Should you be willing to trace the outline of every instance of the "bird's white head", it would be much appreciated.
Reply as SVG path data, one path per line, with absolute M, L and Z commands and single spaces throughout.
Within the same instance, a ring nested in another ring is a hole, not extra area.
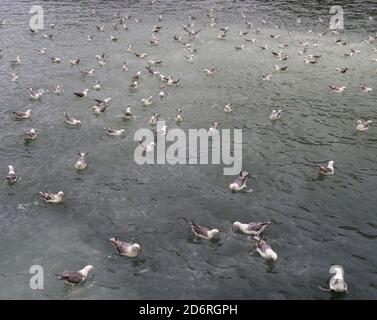
M 60 191 L 56 194 L 60 197 L 64 197 L 64 192 L 62 191 Z

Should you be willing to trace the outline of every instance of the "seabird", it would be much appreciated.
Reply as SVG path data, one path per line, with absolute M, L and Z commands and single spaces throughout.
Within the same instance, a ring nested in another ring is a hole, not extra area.
M 155 143 L 154 141 L 153 143 L 153 141 L 146 145 L 144 143 L 146 139 L 145 138 L 144 136 L 139 142 L 142 147 L 146 153 L 150 153 L 154 151 Z
M 104 30 L 104 25 L 102 26 L 98 26 L 97 24 L 96 28 L 98 31 L 103 32 Z
M 130 45 L 128 45 L 127 51 L 130 52 L 134 52 L 132 46 Z
M 45 48 L 36 48 L 36 52 L 39 54 L 41 54 L 41 55 L 46 53 L 47 49 Z
M 139 54 L 135 52 L 136 53 L 134 53 L 136 57 L 141 58 L 143 59 L 147 57 L 147 55 L 148 54 L 144 53 Z
M 149 121 L 149 123 L 152 127 L 153 126 L 157 125 L 158 117 L 159 119 L 160 114 L 157 114 L 153 112 L 151 117 Z
M 89 35 L 87 35 L 87 39 L 88 41 L 92 41 L 93 40 L 93 36 Z
M 182 111 L 181 109 L 176 109 L 177 115 L 176 113 L 175 120 L 177 122 L 183 122 Z
M 271 114 L 269 118 L 271 119 L 269 120 L 273 120 L 272 121 L 280 119 L 281 115 L 281 114 L 283 110 L 280 109 L 278 110 L 273 109 Z
M 288 66 L 287 65 L 281 66 L 276 65 L 274 66 L 276 70 L 285 71 L 286 70 Z
M 324 291 L 331 291 L 339 293 L 347 293 L 348 291 L 347 284 L 344 279 L 344 270 L 342 266 L 340 265 L 332 265 L 330 268 L 329 273 L 334 275 L 330 278 L 329 283 L 329 289 L 321 288 L 323 287 L 319 286 L 320 289 Z
M 253 222 L 244 224 L 237 221 L 233 223 L 233 226 L 234 230 L 239 230 L 244 233 L 246 234 L 255 236 L 256 235 L 260 235 L 266 228 L 271 223 L 270 221 L 266 222 Z
M 78 170 L 82 170 L 86 169 L 87 165 L 87 159 L 88 153 L 78 153 L 79 157 L 75 164 L 75 169 Z
M 233 192 L 238 192 L 244 190 L 246 187 L 246 178 L 250 176 L 250 174 L 246 171 L 241 171 L 238 178 L 233 182 L 229 185 L 229 189 Z
M 250 32 L 248 31 L 244 31 L 240 30 L 239 35 L 241 36 L 245 36 Z
M 161 65 L 162 63 L 162 61 L 160 60 L 148 60 L 147 64 L 148 63 L 150 65 Z
M 74 126 L 81 125 L 81 121 L 66 113 L 64 113 L 65 117 L 65 122 L 70 125 Z
M 121 118 L 125 120 L 127 120 L 131 118 L 132 118 L 131 108 L 130 107 L 126 107 L 128 108 L 124 111 L 123 109 L 122 113 Z
M 10 81 L 14 82 L 18 80 L 18 75 L 13 73 L 11 74 L 10 75 Z
M 327 176 L 329 175 L 333 175 L 334 173 L 334 161 L 329 161 L 327 166 L 320 166 L 320 174 Z
M 123 256 L 132 257 L 136 257 L 142 249 L 138 243 L 133 243 L 133 244 L 120 241 L 117 237 L 113 237 L 109 239 L 109 240 L 116 249 L 119 255 Z
M 257 247 L 256 250 L 260 255 L 260 256 L 269 261 L 274 261 L 274 263 L 277 259 L 277 255 L 267 243 L 262 239 L 258 236 L 256 236 L 255 235 L 254 240 L 256 240 Z
M 94 269 L 92 265 L 87 265 L 82 269 L 78 271 L 70 271 L 72 272 L 64 271 L 64 272 L 60 274 L 56 274 L 56 275 L 59 280 L 63 280 L 68 284 L 73 286 L 79 284 L 83 282 L 87 279 L 89 272 L 90 272 Z
M 184 57 L 187 61 L 191 62 L 195 60 L 196 56 L 192 54 L 188 55 L 184 55 L 186 56 Z
M 107 104 L 100 104 L 93 106 L 92 109 L 95 114 L 97 114 L 104 113 L 109 105 Z
M 198 225 L 192 220 L 191 219 L 190 226 L 192 231 L 195 236 L 202 239 L 211 240 L 219 236 L 220 233 L 218 229 L 210 229 L 206 227 Z
M 81 70 L 81 74 L 84 76 L 93 76 L 94 70 L 95 69 L 91 69 L 87 71 L 85 70 Z
M 171 76 L 169 76 L 168 79 L 167 84 L 170 85 L 176 85 L 179 81 L 180 80 Z
M 132 90 L 137 90 L 138 88 L 138 81 L 134 80 L 136 81 L 133 81 L 133 82 L 129 84 L 129 89 Z
M 235 46 L 236 51 L 237 50 L 241 50 L 244 49 L 245 45 L 246 44 L 242 44 L 239 46 Z
M 76 65 L 78 65 L 80 62 L 80 58 L 75 59 L 69 61 L 69 62 L 71 66 Z
M 112 39 L 110 40 L 114 42 L 118 41 L 118 38 L 111 35 L 110 39 Z
M 84 98 L 82 97 L 87 97 L 88 93 L 88 89 L 86 89 L 81 92 L 74 92 L 74 93 L 77 97 Z
M 64 197 L 64 193 L 63 191 L 59 191 L 57 194 L 44 192 L 40 192 L 38 193 L 41 198 L 47 203 L 59 203 L 63 202 Z
M 365 131 L 369 129 L 369 124 L 373 122 L 370 120 L 357 120 L 357 125 L 356 129 L 359 131 Z
M 270 81 L 272 78 L 272 76 L 273 75 L 264 73 L 262 74 L 263 80 Z
M 160 88 L 160 90 L 159 95 L 161 99 L 166 96 L 165 92 L 163 91 L 165 87 L 161 85 Z
M 153 96 L 149 96 L 148 98 L 142 98 L 141 101 L 143 105 L 143 106 L 147 106 L 152 104 L 152 102 Z
M 17 56 L 15 60 L 12 60 L 10 61 L 12 65 L 17 65 L 21 64 L 21 61 L 19 56 Z
M 329 86 L 330 90 L 334 92 L 342 92 L 347 88 L 344 86 L 339 86 L 332 84 L 330 85 Z
M 5 179 L 9 184 L 15 184 L 13 183 L 17 182 L 17 177 L 13 166 L 11 165 L 9 165 L 8 168 L 8 174 Z
M 30 96 L 31 99 L 34 100 L 40 100 L 42 97 L 44 90 L 42 89 L 34 90 L 31 88 L 29 88 Z
M 372 88 L 367 86 L 368 85 L 363 84 L 362 86 L 361 84 L 361 90 L 364 92 L 368 92 L 372 91 Z
M 45 39 L 52 39 L 53 35 L 54 34 L 48 34 L 50 35 L 44 34 L 42 34 L 42 37 Z
M 31 117 L 31 113 L 32 113 L 30 109 L 25 112 L 13 112 L 14 116 L 15 114 L 16 119 L 27 119 Z
M 215 70 L 216 72 L 216 67 L 213 67 L 210 69 L 205 68 L 204 71 L 207 75 L 211 75 L 214 74 Z
M 122 67 L 121 67 L 123 72 L 124 72 L 128 71 L 129 67 L 128 69 L 128 65 L 125 61 L 122 65 Z
M 224 112 L 228 113 L 232 112 L 231 104 L 227 103 L 226 104 L 224 108 Z
M 218 133 L 218 128 L 220 124 L 219 122 L 213 122 L 212 125 L 213 126 L 209 128 L 208 132 L 208 136 L 211 137 L 216 133 Z
M 54 63 L 60 63 L 61 61 L 61 59 L 57 57 L 51 57 L 51 62 Z
M 134 75 L 133 75 L 131 80 L 132 82 L 136 81 L 140 79 L 141 71 L 139 71 Z
M 32 128 L 31 130 L 24 133 L 24 139 L 25 141 L 29 141 L 34 140 L 37 136 L 35 129 Z
M 336 68 L 336 71 L 339 71 L 341 73 L 346 73 L 348 69 L 349 68 L 346 67 L 342 68 Z
M 95 102 L 96 100 L 97 105 L 109 105 L 109 104 L 112 99 L 110 98 L 104 98 L 106 99 L 101 100 L 103 99 L 94 99 Z
M 111 129 L 106 127 L 102 128 L 104 129 L 106 133 L 110 136 L 119 136 L 125 133 L 125 129 L 121 129 L 117 130 L 118 129 Z
M 101 88 L 100 82 L 97 80 L 95 80 L 95 82 L 92 87 L 93 90 L 95 90 L 99 91 Z

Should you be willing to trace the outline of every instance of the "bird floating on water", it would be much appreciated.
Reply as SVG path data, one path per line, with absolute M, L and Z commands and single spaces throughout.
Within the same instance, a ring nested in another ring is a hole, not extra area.
M 78 59 L 73 59 L 69 61 L 69 62 L 71 66 L 76 65 L 78 65 L 80 62 L 80 58 L 76 58 Z
M 60 63 L 61 61 L 61 59 L 57 57 L 51 57 L 51 62 L 54 63 Z
M 330 85 L 329 86 L 330 90 L 334 92 L 343 92 L 346 88 L 346 86 L 339 86 L 332 84 Z
M 23 119 L 27 119 L 31 118 L 32 111 L 29 109 L 25 112 L 13 112 L 14 116 L 15 114 L 16 119 L 22 120 Z
M 277 110 L 273 109 L 271 114 L 269 118 L 271 119 L 269 120 L 273 120 L 272 121 L 280 119 L 281 115 L 281 114 L 283 110 L 279 109 Z
M 115 248 L 117 251 L 119 255 L 123 256 L 132 257 L 136 257 L 139 253 L 141 250 L 141 246 L 137 243 L 128 243 L 120 241 L 117 237 L 113 237 L 109 239 L 109 240 Z
M 24 135 L 24 140 L 26 141 L 30 141 L 34 140 L 37 136 L 37 134 L 34 128 L 33 128 L 30 130 L 25 132 Z
M 92 265 L 87 265 L 82 269 L 78 271 L 70 271 L 72 272 L 64 271 L 64 272 L 60 274 L 56 274 L 56 275 L 59 280 L 63 280 L 68 284 L 72 286 L 77 285 L 85 281 L 87 278 L 90 272 L 94 269 Z
M 256 250 L 260 255 L 263 258 L 268 261 L 272 261 L 274 262 L 276 261 L 278 257 L 275 251 L 267 244 L 265 240 L 264 240 L 259 236 L 255 236 L 254 239 L 256 242 L 257 247 Z
M 347 293 L 348 291 L 347 284 L 344 279 L 344 270 L 342 266 L 340 265 L 332 265 L 330 268 L 329 273 L 334 275 L 330 278 L 329 283 L 329 288 L 327 289 L 320 286 L 319 287 L 321 290 L 326 291 L 332 291 L 338 293 Z
M 320 174 L 327 176 L 329 175 L 333 175 L 334 173 L 334 161 L 330 160 L 332 161 L 329 161 L 327 166 L 320 166 Z
M 59 203 L 63 202 L 64 198 L 64 193 L 63 191 L 59 191 L 57 194 L 44 192 L 40 192 L 38 193 L 41 198 L 47 203 Z
M 246 171 L 241 171 L 238 178 L 233 182 L 229 185 L 229 187 L 230 191 L 234 192 L 238 192 L 244 190 L 246 187 L 246 181 L 247 177 L 250 177 L 250 174 Z
M 361 86 L 361 90 L 364 92 L 368 92 L 372 91 L 372 88 L 367 86 L 368 85 L 364 84 L 362 85 Z
M 195 236 L 202 239 L 211 240 L 219 237 L 220 233 L 218 229 L 210 229 L 206 227 L 198 225 L 192 220 L 191 219 L 190 226 L 192 231 Z
M 232 109 L 231 104 L 227 103 L 226 104 L 224 107 L 224 112 L 228 113 L 232 112 Z
M 87 165 L 87 158 L 89 153 L 80 152 L 82 153 L 78 153 L 79 157 L 75 164 L 75 169 L 80 171 L 86 169 Z
M 141 101 L 143 106 L 147 106 L 152 104 L 152 102 L 153 96 L 149 96 L 148 98 L 142 98 Z
M 74 92 L 74 93 L 77 97 L 84 98 L 82 97 L 87 97 L 89 89 L 85 89 L 81 92 Z
M 127 109 L 122 111 L 122 113 L 121 117 L 123 120 L 127 120 L 132 118 L 133 114 L 132 116 L 131 108 L 129 107 L 127 107 Z
M 207 75 L 211 75 L 215 73 L 216 69 L 216 67 L 213 67 L 210 69 L 205 68 L 204 71 Z
M 149 119 L 149 123 L 152 127 L 153 126 L 157 125 L 158 118 L 160 117 L 160 114 L 157 114 L 153 112 L 151 118 Z
M 119 136 L 125 133 L 125 129 L 111 129 L 106 127 L 102 128 L 104 129 L 106 133 L 110 136 Z
M 13 184 L 17 182 L 17 177 L 13 166 L 11 165 L 9 165 L 8 168 L 8 174 L 5 179 L 9 184 Z
M 64 113 L 65 117 L 65 122 L 70 125 L 75 126 L 81 125 L 81 121 L 77 119 L 76 119 L 72 116 L 67 113 Z
M 178 123 L 179 122 L 183 122 L 182 111 L 181 109 L 176 109 L 176 113 L 177 112 L 175 117 L 175 121 Z
M 359 131 L 365 131 L 369 129 L 369 124 L 373 123 L 372 122 L 371 120 L 357 120 L 357 125 L 356 129 Z
M 211 137 L 215 135 L 217 132 L 218 134 L 218 127 L 220 126 L 220 122 L 213 122 L 212 125 L 213 126 L 209 128 L 208 132 L 208 136 Z
M 14 82 L 18 80 L 18 75 L 13 73 L 11 74 L 10 75 L 10 81 Z
M 260 222 L 242 223 L 241 223 L 237 221 L 233 223 L 233 226 L 234 230 L 238 230 L 246 234 L 251 235 L 260 235 L 267 227 L 267 226 L 272 223 L 270 221 L 264 222 Z

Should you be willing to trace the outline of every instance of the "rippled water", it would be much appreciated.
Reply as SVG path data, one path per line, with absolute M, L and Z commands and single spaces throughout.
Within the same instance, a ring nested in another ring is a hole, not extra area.
M 28 12 L 33 2 L 2 0 L 0 17 L 8 19 L 8 25 L 0 27 L 0 90 L 2 101 L 0 112 L 0 167 L 5 177 L 8 164 L 14 164 L 21 181 L 13 186 L 0 184 L 0 299 L 161 299 L 165 298 L 190 299 L 330 299 L 331 295 L 318 289 L 319 284 L 326 286 L 330 264 L 343 264 L 350 292 L 347 299 L 377 298 L 375 191 L 377 187 L 376 151 L 377 131 L 373 123 L 367 133 L 357 134 L 355 128 L 357 119 L 376 119 L 377 63 L 371 60 L 377 55 L 364 40 L 377 30 L 377 5 L 372 1 L 353 1 L 352 5 L 345 5 L 345 30 L 336 36 L 328 29 L 330 1 L 313 1 L 304 5 L 296 1 L 155 1 L 42 1 L 46 24 L 55 23 L 52 41 L 30 33 Z M 243 166 L 257 177 L 249 181 L 252 193 L 231 194 L 227 186 L 235 177 L 223 175 L 222 165 L 175 166 L 135 164 L 133 135 L 138 128 L 145 127 L 152 111 L 159 112 L 171 128 L 176 127 L 173 119 L 177 106 L 183 109 L 185 119 L 180 128 L 208 128 L 213 121 L 221 121 L 221 128 L 243 128 Z M 272 220 L 264 236 L 280 257 L 274 266 L 267 264 L 258 256 L 249 254 L 255 245 L 243 235 L 234 233 L 230 224 L 236 220 L 244 222 Z M 140 98 L 158 94 L 159 83 L 144 72 L 145 62 L 125 51 L 129 44 L 153 59 L 162 59 L 161 73 L 176 75 L 181 80 L 176 88 L 167 88 L 168 96 L 149 107 L 141 107 Z M 197 17 L 195 26 L 203 28 L 193 45 L 199 49 L 197 59 L 191 64 L 184 60 L 187 50 L 171 39 L 174 34 L 186 36 L 181 27 L 188 13 Z M 88 283 L 71 290 L 55 279 L 54 274 L 66 270 L 76 270 L 90 263 L 96 268 Z M 221 229 L 221 240 L 216 243 L 190 241 L 188 222 L 190 217 L 202 224 Z M 125 241 L 137 241 L 143 248 L 137 259 L 119 258 L 106 240 L 115 235 Z M 92 68 L 104 87 L 100 92 L 90 91 L 87 99 L 78 99 L 71 93 L 92 86 L 93 80 L 80 76 L 80 70 Z M 67 199 L 63 205 L 51 206 L 40 203 L 36 194 L 40 190 L 55 191 L 64 190 Z M 29 267 L 41 264 L 45 273 L 45 290 L 29 289 Z M 288 44 L 287 72 L 280 73 L 273 70 L 274 64 L 282 64 L 270 54 L 280 42 Z M 60 84 L 65 92 L 60 96 L 46 93 L 40 102 L 29 101 L 28 87 L 51 89 L 54 84 Z M 129 20 L 129 30 L 111 30 L 115 12 L 144 18 L 140 24 Z M 105 115 L 96 118 L 91 112 L 92 98 L 112 97 L 111 106 Z M 310 43 L 308 52 L 323 55 L 317 65 L 307 65 L 298 53 L 300 41 Z M 159 14 L 163 15 L 159 48 L 149 45 L 151 30 Z M 78 175 L 73 166 L 80 151 L 90 152 L 89 168 Z M 318 179 L 318 166 L 331 159 L 335 161 L 335 176 Z M 245 42 L 238 30 L 246 30 L 240 14 L 245 12 L 254 26 L 247 38 L 256 37 L 257 43 Z M 64 111 L 84 121 L 80 129 L 68 129 L 63 122 Z M 139 70 L 143 72 L 139 92 L 130 93 L 127 87 L 133 74 Z M 32 121 L 13 121 L 11 111 L 33 109 Z M 101 129 L 105 126 L 126 129 L 126 137 L 111 139 Z M 22 133 L 33 126 L 40 136 L 28 146 L 23 144 Z M 131 105 L 136 118 L 126 123 L 119 118 L 124 105 Z M 274 126 L 267 117 L 275 106 L 284 110 L 282 118 Z M 212 6 L 218 19 L 216 27 L 208 27 L 206 14 Z M 219 27 L 231 26 L 226 42 L 215 39 Z M 98 66 L 94 55 L 108 52 L 109 62 L 103 67 Z M 348 87 L 342 94 L 330 93 L 327 86 L 332 83 Z M 203 68 L 218 66 L 218 72 L 211 78 L 204 76 Z M 342 56 L 353 46 L 362 52 L 349 59 Z M 232 114 L 224 114 L 222 108 L 228 100 L 234 107 Z M 349 42 L 348 46 L 336 46 L 333 38 L 341 38 Z M 359 88 L 365 82 L 375 90 L 364 94 Z M 262 72 L 272 72 L 272 82 L 262 81 Z M 20 55 L 22 65 L 12 67 L 9 61 Z M 60 56 L 62 64 L 50 64 L 49 56 Z M 47 47 L 48 54 L 40 56 L 34 51 L 38 47 Z M 70 67 L 67 61 L 80 56 L 80 65 Z M 19 82 L 10 82 L 8 73 L 19 73 Z M 346 74 L 336 73 L 335 67 L 350 67 Z M 126 61 L 130 67 L 129 72 L 121 72 L 120 65 Z M 96 24 L 105 24 L 104 34 L 96 31 Z M 119 43 L 110 43 L 110 33 L 119 37 Z M 245 43 L 245 49 L 238 52 L 233 47 Z M 271 33 L 280 33 L 280 39 L 271 39 Z M 87 34 L 94 34 L 93 42 L 86 41 Z M 89 15 L 92 7 L 98 11 L 96 16 Z M 258 47 L 265 43 L 270 46 L 266 51 Z M 326 30 L 328 34 L 319 38 L 318 32 Z M 311 45 L 313 39 L 318 39 L 318 48 Z M 299 16 L 303 24 L 294 24 Z M 254 34 L 259 26 L 262 34 Z

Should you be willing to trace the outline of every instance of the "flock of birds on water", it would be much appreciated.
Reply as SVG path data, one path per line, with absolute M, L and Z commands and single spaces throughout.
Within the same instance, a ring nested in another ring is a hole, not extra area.
M 262 257 L 268 261 L 273 262 L 277 261 L 277 254 L 263 238 L 263 232 L 272 222 L 257 222 L 243 223 L 236 221 L 233 225 L 234 230 L 249 235 L 248 239 L 255 240 L 256 246 L 255 251 Z M 167 76 L 154 69 L 163 63 L 162 61 L 149 59 L 147 53 L 136 51 L 130 44 L 127 50 L 128 54 L 134 55 L 142 61 L 146 61 L 145 69 L 148 75 L 160 82 L 158 95 L 162 100 L 166 95 L 165 86 L 177 86 L 180 80 L 172 75 Z M 198 56 L 199 48 L 195 47 L 195 41 L 198 37 L 202 29 L 195 27 L 195 17 L 188 15 L 187 21 L 182 27 L 187 37 L 175 35 L 172 40 L 182 46 L 187 52 L 183 58 L 189 62 L 193 62 Z M 322 290 L 342 293 L 347 292 L 347 285 L 344 279 L 344 271 L 341 265 L 333 265 L 330 269 L 331 276 L 328 289 L 319 286 Z M 141 250 L 140 244 L 124 242 L 114 236 L 108 240 L 120 256 L 137 257 Z M 241 30 L 239 34 L 247 43 L 256 43 L 261 50 L 269 49 L 267 44 L 258 45 L 259 41 L 258 36 L 262 30 L 254 27 L 245 14 L 241 14 L 245 25 L 245 30 Z M 78 271 L 65 271 L 55 275 L 70 285 L 76 285 L 86 280 L 93 268 L 91 264 Z M 215 241 L 219 238 L 220 232 L 217 228 L 212 229 L 198 224 L 191 220 L 190 226 L 195 239 Z M 298 55 L 303 56 L 305 64 L 315 64 L 320 62 L 321 55 L 308 53 L 309 46 L 318 47 L 318 41 L 314 39 L 312 43 L 299 41 Z M 125 17 L 115 12 L 112 30 L 127 29 L 132 22 L 139 23 L 143 20 L 130 15 Z M 229 185 L 230 192 L 246 192 L 246 180 L 251 175 L 246 171 L 241 171 L 239 177 Z M 39 191 L 39 196 L 44 203 L 57 204 L 64 201 L 64 192 L 60 191 L 56 193 Z M 160 46 L 159 34 L 163 27 L 160 23 L 163 19 L 161 14 L 157 20 L 157 24 L 152 26 L 152 36 L 148 43 L 153 46 Z M 111 102 L 111 98 L 93 100 L 97 103 L 92 108 L 94 114 L 99 115 L 106 112 Z M 80 152 L 74 166 L 76 170 L 81 171 L 86 169 L 88 164 L 88 153 Z M 281 61 L 285 61 L 290 57 L 283 51 L 289 44 L 281 43 L 276 45 L 280 50 L 273 50 L 272 55 Z M 143 73 L 139 71 L 131 77 L 129 88 L 131 92 L 137 91 Z M 332 160 L 319 168 L 319 174 L 326 176 L 334 175 L 334 161 Z M 24 111 L 13 111 L 15 120 L 27 120 L 32 118 L 32 109 Z M 9 164 L 6 180 L 11 185 L 20 180 L 17 176 L 14 167 Z M 71 127 L 79 127 L 82 121 L 65 112 L 64 119 L 67 125 Z M 367 131 L 372 120 L 356 120 L 356 130 L 362 132 Z M 30 100 L 41 100 L 45 90 L 29 88 Z M 38 137 L 37 131 L 33 128 L 24 133 L 24 140 L 29 144 Z M 216 36 L 219 41 L 224 41 L 229 37 L 230 27 L 221 27 Z M 110 136 L 120 136 L 125 133 L 125 129 L 119 129 L 104 127 L 104 131 Z M 218 21 L 212 7 L 207 14 L 209 19 L 208 26 L 214 28 Z M 132 120 L 134 116 L 130 106 L 122 111 L 121 118 L 126 121 Z M 108 54 L 103 53 L 95 56 L 100 66 L 105 66 L 109 58 Z M 273 109 L 269 118 L 272 121 L 278 121 L 283 113 L 282 109 Z M 154 152 L 155 142 L 147 144 L 143 138 L 140 142 L 146 152 Z M 89 87 L 82 91 L 72 92 L 78 100 L 86 98 L 89 92 Z M 208 131 L 210 137 L 217 133 L 220 123 L 214 121 Z M 328 90 L 339 93 L 345 90 L 345 86 L 330 84 Z M 156 126 L 160 115 L 153 112 L 149 120 L 150 127 Z M 209 77 L 217 72 L 217 66 L 211 66 L 202 70 Z M 179 123 L 184 121 L 182 109 L 176 109 L 175 121 Z M 95 68 L 87 70 L 80 70 L 83 77 L 94 77 Z M 148 106 L 152 104 L 154 95 L 141 99 L 142 106 Z M 347 47 L 349 43 L 339 37 L 334 39 L 335 45 Z M 355 48 L 351 48 L 343 56 L 350 57 L 361 53 Z M 18 55 L 14 60 L 9 61 L 13 68 L 23 63 Z M 369 44 L 377 43 L 377 33 L 364 40 Z M 275 71 L 286 72 L 288 65 L 274 65 Z M 101 91 L 101 83 L 95 79 L 91 90 Z M 272 81 L 272 73 L 262 73 L 261 78 L 265 81 Z M 63 92 L 61 85 L 54 85 L 52 92 L 57 95 Z M 35 52 L 39 55 L 44 55 L 49 49 L 37 47 Z M 80 57 L 68 61 L 71 66 L 80 65 Z M 233 112 L 231 103 L 226 103 L 223 110 L 227 113 Z M 165 126 L 157 130 L 157 134 L 166 135 L 168 128 Z M 350 70 L 346 67 L 339 67 L 335 70 L 343 74 Z M 373 91 L 366 84 L 362 84 L 360 88 L 364 92 Z M 18 80 L 18 74 L 10 73 L 10 81 L 14 82 Z M 96 25 L 97 32 L 105 32 L 105 25 Z M 53 40 L 54 34 L 42 34 L 42 38 Z M 129 65 L 125 62 L 121 66 L 121 70 L 127 73 Z M 61 59 L 57 57 L 51 57 L 51 63 L 61 63 Z M 115 42 L 119 41 L 117 37 L 110 35 L 108 41 Z M 277 32 L 269 36 L 278 40 L 281 35 Z M 93 41 L 95 36 L 87 34 L 87 41 Z M 238 51 L 244 49 L 246 44 L 234 47 Z M 0 26 L 8 25 L 6 20 L 0 20 Z M 34 35 L 39 34 L 39 30 L 29 30 Z M 328 31 L 318 33 L 318 37 L 323 37 Z M 94 17 L 98 13 L 93 8 L 91 13 Z M 338 31 L 332 30 L 333 35 L 339 35 Z M 49 27 L 53 30 L 56 26 L 52 23 Z M 300 17 L 295 24 L 302 23 Z M 252 34 L 256 34 L 255 38 L 247 36 Z M 288 32 L 288 37 L 292 36 L 292 32 Z M 377 52 L 377 48 L 373 47 L 373 52 Z M 0 59 L 3 53 L 0 48 Z M 311 29 L 306 33 L 314 33 Z M 377 62 L 377 57 L 372 60 Z M 320 22 L 324 21 L 319 17 Z

